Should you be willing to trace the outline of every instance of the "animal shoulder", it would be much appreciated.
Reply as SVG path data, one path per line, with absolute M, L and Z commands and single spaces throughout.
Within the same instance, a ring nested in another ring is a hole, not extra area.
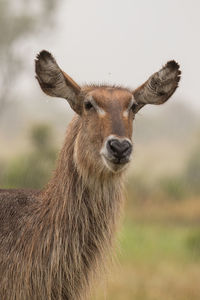
M 10 190 L 4 189 L 0 189 L 0 224 L 1 230 L 2 232 L 3 228 L 8 226 L 10 227 L 13 223 L 14 228 L 17 224 L 17 220 L 21 218 L 26 210 L 26 212 L 27 212 L 32 203 L 36 201 L 38 195 L 39 195 L 40 191 L 34 190 L 26 190 L 8 189 Z

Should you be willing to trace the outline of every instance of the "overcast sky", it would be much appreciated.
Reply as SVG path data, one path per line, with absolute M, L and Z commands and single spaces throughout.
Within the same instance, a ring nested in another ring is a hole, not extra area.
M 180 86 L 174 97 L 179 101 L 184 101 L 194 108 L 200 111 L 199 87 L 200 49 L 200 0 L 170 0 L 164 1 L 154 0 L 69 0 L 61 3 L 56 20 L 56 27 L 49 32 L 47 39 L 37 40 L 31 47 L 29 55 L 31 62 L 36 53 L 42 49 L 46 49 L 52 52 L 63 69 L 79 83 L 102 82 L 121 84 L 132 87 L 136 87 L 144 82 L 147 78 L 169 60 L 174 59 L 181 65 L 182 75 Z

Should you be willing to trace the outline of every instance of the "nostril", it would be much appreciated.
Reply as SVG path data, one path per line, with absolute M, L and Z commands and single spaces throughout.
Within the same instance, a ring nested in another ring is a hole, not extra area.
M 112 151 L 115 152 L 120 152 L 120 148 L 121 144 L 116 140 L 110 140 L 109 143 L 109 145 Z
M 124 142 L 123 140 L 121 147 L 122 147 L 122 151 L 125 152 L 131 147 L 130 143 L 129 142 L 125 140 Z
M 113 139 L 108 141 L 108 149 L 111 153 L 113 155 L 116 157 L 120 158 L 125 157 L 125 156 L 130 154 L 131 152 L 132 146 L 130 142 L 126 140 L 121 140 Z

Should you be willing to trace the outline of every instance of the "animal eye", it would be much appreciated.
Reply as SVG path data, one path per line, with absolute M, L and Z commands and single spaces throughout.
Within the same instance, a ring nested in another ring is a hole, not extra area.
M 133 103 L 132 107 L 131 105 L 131 109 L 134 113 L 136 109 L 138 104 L 137 103 Z
M 86 110 L 89 110 L 93 108 L 93 106 L 91 102 L 89 101 L 88 101 L 84 103 L 84 106 Z

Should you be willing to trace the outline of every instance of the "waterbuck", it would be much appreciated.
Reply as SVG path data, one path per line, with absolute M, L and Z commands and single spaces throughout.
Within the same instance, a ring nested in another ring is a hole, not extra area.
M 135 90 L 116 86 L 96 85 L 89 85 L 81 87 L 62 71 L 51 54 L 43 49 L 36 57 L 36 77 L 43 91 L 50 96 L 65 98 L 76 113 L 68 128 L 64 145 L 60 153 L 55 172 L 50 181 L 42 191 L 12 190 L 0 190 L 0 300 L 75 300 L 87 298 L 91 280 L 105 260 L 106 255 L 111 246 L 123 199 L 123 174 L 130 161 L 133 148 L 132 141 L 132 124 L 136 113 L 146 104 L 161 104 L 168 100 L 177 88 L 180 77 L 179 65 L 174 61 L 170 61 L 159 71 L 153 74 L 145 83 Z

